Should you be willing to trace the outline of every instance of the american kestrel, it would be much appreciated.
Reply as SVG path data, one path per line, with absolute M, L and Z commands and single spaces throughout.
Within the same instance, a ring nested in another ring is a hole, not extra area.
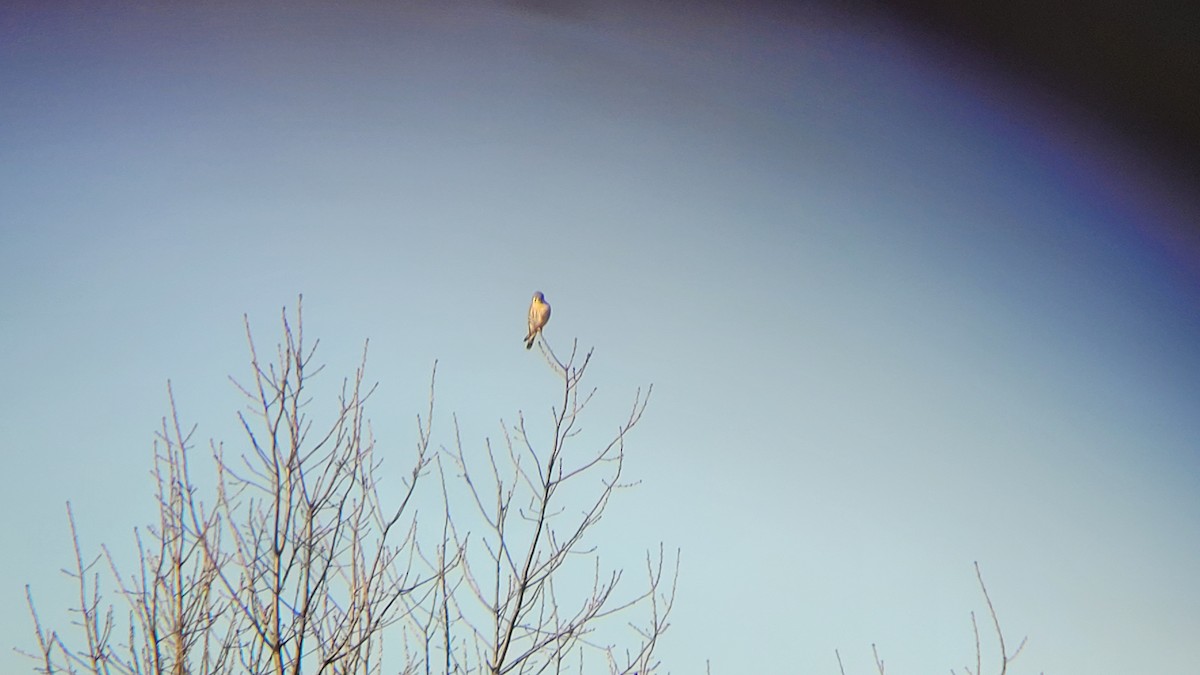
M 531 348 L 538 333 L 540 333 L 550 318 L 551 310 L 550 304 L 545 301 L 543 293 L 539 291 L 533 294 L 528 316 L 528 333 L 525 339 L 527 350 Z

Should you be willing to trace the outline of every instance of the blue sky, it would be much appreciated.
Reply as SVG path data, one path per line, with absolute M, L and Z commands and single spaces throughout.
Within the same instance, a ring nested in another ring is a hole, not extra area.
M 1016 672 L 1186 672 L 1200 655 L 1200 308 L 1200 253 L 1186 244 L 1190 198 L 1171 174 L 1079 110 L 879 16 L 797 11 L 643 8 L 631 2 L 550 14 L 482 2 L 446 9 L 435 5 L 218 3 L 186 8 L 145 5 L 0 9 L 0 369 L 0 446 L 4 462 L 0 633 L 24 649 L 32 645 L 22 588 L 32 583 L 44 616 L 64 626 L 72 588 L 56 571 L 71 561 L 64 502 L 73 501 L 86 548 L 131 546 L 131 529 L 152 517 L 151 446 L 172 380 L 183 418 L 199 424 L 198 436 L 236 442 L 238 398 L 226 375 L 245 375 L 244 312 L 265 344 L 274 344 L 279 309 L 304 294 L 307 333 L 320 338 L 331 388 L 371 339 L 369 371 L 382 385 L 370 411 L 380 440 L 404 467 L 434 360 L 439 360 L 435 442 L 449 443 L 452 412 L 475 449 L 506 420 L 554 405 L 554 382 L 541 360 L 520 347 L 529 294 L 540 288 L 555 308 L 545 335 L 559 352 L 574 338 L 595 349 L 593 427 L 614 427 L 639 386 L 654 383 L 654 399 L 631 441 L 629 471 L 643 483 L 614 502 L 600 544 L 613 561 L 634 561 L 660 541 L 683 552 L 678 605 L 661 654 L 670 671 L 836 672 L 835 647 L 852 673 L 873 672 L 869 646 L 876 642 L 892 673 L 944 672 L 974 661 L 969 612 L 984 610 L 970 564 L 979 560 L 1011 643 L 1030 636 Z M 0 670 L 19 672 L 26 663 L 5 649 Z

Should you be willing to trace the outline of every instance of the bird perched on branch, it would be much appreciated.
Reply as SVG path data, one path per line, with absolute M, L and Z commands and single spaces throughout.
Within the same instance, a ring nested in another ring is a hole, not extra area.
M 550 318 L 551 310 L 551 306 L 545 300 L 543 293 L 539 291 L 533 294 L 528 316 L 528 333 L 525 339 L 526 345 L 526 350 L 531 349 L 536 337 L 542 330 Z

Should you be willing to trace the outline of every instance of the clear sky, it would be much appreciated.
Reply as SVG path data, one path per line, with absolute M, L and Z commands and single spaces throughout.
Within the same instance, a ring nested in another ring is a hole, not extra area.
M 64 503 L 73 502 L 87 548 L 132 546 L 131 529 L 155 515 L 149 461 L 171 378 L 184 420 L 199 424 L 198 437 L 237 442 L 238 395 L 226 377 L 248 372 L 241 316 L 248 313 L 263 344 L 274 344 L 279 310 L 304 293 L 307 333 L 319 338 L 331 388 L 371 339 L 370 373 L 382 386 L 369 411 L 391 467 L 406 468 L 433 363 L 439 359 L 437 444 L 450 442 L 449 413 L 457 413 L 469 448 L 498 435 L 500 419 L 547 411 L 557 398 L 552 374 L 520 344 L 530 292 L 542 289 L 555 310 L 545 336 L 560 352 L 574 338 L 595 349 L 593 427 L 614 428 L 638 386 L 654 383 L 654 399 L 629 444 L 629 473 L 643 483 L 614 502 L 600 547 L 622 562 L 662 543 L 683 550 L 678 605 L 660 653 L 671 673 L 740 673 L 836 673 L 835 647 L 852 673 L 873 672 L 869 645 L 877 643 L 891 673 L 946 672 L 974 661 L 969 611 L 984 611 L 971 564 L 979 560 L 1010 642 L 1030 636 L 1013 672 L 1120 674 L 1194 672 L 1200 653 L 1200 254 L 1185 243 L 1196 202 L 1168 172 L 1079 110 L 878 16 L 761 8 L 680 10 L 669 4 L 493 4 L 480 1 L 446 9 L 439 3 L 133 3 L 0 8 L 0 509 L 0 631 L 12 646 L 33 646 L 22 587 L 32 583 L 45 619 L 65 627 L 72 588 L 57 570 L 71 562 Z M 5 647 L 0 672 L 21 672 L 28 664 Z

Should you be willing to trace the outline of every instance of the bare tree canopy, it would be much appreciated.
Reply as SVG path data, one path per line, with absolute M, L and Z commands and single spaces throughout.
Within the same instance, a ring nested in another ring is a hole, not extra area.
M 72 510 L 67 506 L 76 559 L 70 574 L 79 591 L 75 631 L 64 633 L 50 628 L 39 615 L 29 587 L 25 589 L 36 632 L 38 673 L 382 673 L 503 673 L 578 672 L 651 673 L 658 669 L 654 648 L 668 628 L 679 558 L 668 564 L 661 545 L 646 556 L 644 576 L 605 568 L 588 536 L 621 486 L 626 437 L 642 417 L 650 392 L 636 394 L 629 415 L 608 442 L 594 448 L 578 447 L 577 424 L 594 392 L 580 389 L 591 353 L 558 361 L 543 340 L 543 352 L 559 378 L 563 398 L 553 408 L 549 442 L 538 444 L 523 414 L 481 453 L 463 449 L 456 418 L 453 444 L 432 447 L 433 384 L 408 471 L 401 476 L 380 477 L 380 451 L 367 423 L 366 404 L 375 388 L 365 382 L 366 346 L 358 369 L 343 381 L 330 422 L 318 425 L 308 408 L 325 404 L 310 397 L 316 345 L 306 343 L 300 307 L 292 318 L 283 310 L 281 342 L 273 359 L 262 359 L 246 319 L 251 368 L 249 379 L 237 385 L 249 405 L 239 416 L 245 435 L 237 452 L 211 441 L 207 454 L 196 451 L 195 428 L 182 423 L 169 385 L 170 408 L 156 439 L 153 472 L 158 503 L 157 522 L 135 530 L 136 560 L 132 573 L 122 568 L 124 557 L 105 546 L 97 557 L 82 552 Z M 412 507 L 419 487 L 436 492 L 442 506 L 440 514 Z M 378 486 L 386 479 L 401 481 L 399 496 L 384 503 Z M 194 468 L 210 461 L 216 484 L 204 485 Z M 103 589 L 114 588 L 121 611 Z

